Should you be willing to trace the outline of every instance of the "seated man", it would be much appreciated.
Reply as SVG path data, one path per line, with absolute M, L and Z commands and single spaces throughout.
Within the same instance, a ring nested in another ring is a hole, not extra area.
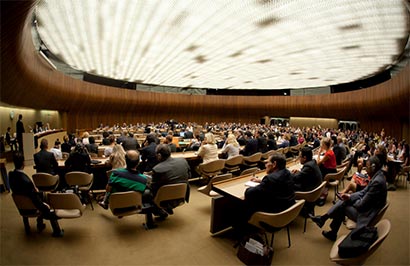
M 103 201 L 98 202 L 99 205 L 105 209 L 108 209 L 109 199 L 111 193 L 125 191 L 136 191 L 144 193 L 147 183 L 147 176 L 140 174 L 137 170 L 139 163 L 139 152 L 135 150 L 128 150 L 125 156 L 127 168 L 119 168 L 114 170 L 111 175 L 109 179 L 108 183 L 106 187 L 106 192 Z
M 249 225 L 248 221 L 254 213 L 259 211 L 273 213 L 278 213 L 285 210 L 294 204 L 295 204 L 295 198 L 294 187 L 290 172 L 286 168 L 286 159 L 284 155 L 279 153 L 274 153 L 265 161 L 266 167 L 266 175 L 261 179 L 254 177 L 250 180 L 261 184 L 254 187 L 247 188 L 245 192 L 245 200 L 237 205 L 232 212 L 235 216 L 232 220 L 234 230 L 238 239 L 242 239 L 243 236 L 252 232 L 255 229 Z
M 371 180 L 367 187 L 360 191 L 352 194 L 341 194 L 341 200 L 336 203 L 327 213 L 321 216 L 311 216 L 312 220 L 321 228 L 328 218 L 332 219 L 330 226 L 331 230 L 322 232 L 323 236 L 334 242 L 337 238 L 337 233 L 346 216 L 357 223 L 357 228 L 367 226 L 378 213 L 386 204 L 387 192 L 387 187 L 385 178 L 381 168 L 382 168 L 382 164 L 376 156 L 371 156 L 366 163 L 366 169 L 368 174 L 371 178 Z
M 160 187 L 164 185 L 170 184 L 183 183 L 188 183 L 187 192 L 185 200 L 188 202 L 189 198 L 189 189 L 188 180 L 191 176 L 190 167 L 187 162 L 184 158 L 172 158 L 170 150 L 168 144 L 159 144 L 156 148 L 156 152 L 157 158 L 159 162 L 152 170 L 153 171 L 151 187 L 153 196 L 155 196 Z M 173 214 L 173 208 L 179 205 L 179 202 L 169 202 L 169 206 L 163 209 L 170 214 Z
M 295 191 L 310 191 L 314 189 L 319 186 L 322 182 L 322 175 L 320 170 L 316 162 L 313 158 L 312 148 L 308 147 L 305 147 L 301 149 L 300 162 L 303 166 L 301 170 L 293 170 L 292 175 L 294 186 Z
M 39 193 L 37 189 L 34 185 L 29 177 L 23 172 L 24 166 L 24 156 L 22 152 L 17 152 L 13 154 L 13 161 L 15 166 L 15 170 L 9 173 L 10 181 L 10 186 L 12 190 L 13 194 L 20 195 L 24 195 L 29 197 L 32 201 L 41 214 L 37 219 L 37 228 L 39 232 L 43 231 L 46 226 L 43 222 L 43 218 L 50 220 L 53 231 L 52 237 L 63 237 L 64 231 L 60 229 L 57 219 L 58 219 L 54 212 L 50 210 L 49 206 L 42 201 L 41 197 L 42 193 Z
M 41 149 L 38 153 L 34 154 L 34 160 L 36 168 L 37 173 L 41 172 L 45 173 L 54 174 L 56 173 L 58 168 L 58 164 L 56 159 L 53 153 L 48 151 L 48 143 L 47 139 L 42 139 L 40 145 L 40 149 Z

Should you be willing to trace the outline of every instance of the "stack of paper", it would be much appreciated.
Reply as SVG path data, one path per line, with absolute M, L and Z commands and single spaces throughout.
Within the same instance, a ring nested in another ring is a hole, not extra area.
M 249 251 L 253 253 L 258 254 L 263 256 L 264 254 L 263 244 L 251 238 L 246 242 L 245 247 L 248 251 Z

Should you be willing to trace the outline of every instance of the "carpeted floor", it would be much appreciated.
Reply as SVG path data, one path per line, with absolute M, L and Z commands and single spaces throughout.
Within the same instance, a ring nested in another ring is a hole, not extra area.
M 158 223 L 158 228 L 147 231 L 143 228 L 144 215 L 129 216 L 119 219 L 94 203 L 95 211 L 88 206 L 82 218 L 60 220 L 60 225 L 66 231 L 63 238 L 51 238 L 51 228 L 47 221 L 47 228 L 41 233 L 35 232 L 35 220 L 31 220 L 32 232 L 30 236 L 25 236 L 22 220 L 15 207 L 10 194 L 4 192 L 0 196 L 1 220 L 0 265 L 241 265 L 233 247 L 234 241 L 229 237 L 229 233 L 213 236 L 209 233 L 211 205 L 211 199 L 203 194 L 197 192 L 195 184 L 191 184 L 191 202 L 175 209 L 175 214 Z M 328 258 L 333 243 L 322 237 L 321 230 L 308 219 L 307 232 L 303 234 L 303 217 L 298 217 L 291 225 L 292 246 L 288 249 L 286 229 L 275 233 L 273 265 L 334 265 Z M 409 189 L 399 185 L 398 190 L 387 194 L 391 204 L 384 217 L 390 220 L 392 224 L 391 233 L 376 253 L 366 261 L 366 265 L 410 265 L 409 240 L 410 236 L 409 223 Z M 329 208 L 333 191 L 330 192 L 327 204 L 322 207 L 316 207 L 316 214 L 322 214 Z M 34 172 L 31 166 L 24 170 L 30 175 Z M 348 233 L 347 229 L 342 227 L 341 234 Z M 8 164 L 6 169 L 11 170 L 13 165 Z M 328 222 L 323 228 L 328 228 Z

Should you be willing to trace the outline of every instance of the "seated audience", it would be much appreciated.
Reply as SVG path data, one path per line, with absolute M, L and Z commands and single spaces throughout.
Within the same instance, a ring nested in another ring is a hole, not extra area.
M 130 132 L 127 137 L 124 138 L 122 142 L 122 146 L 123 146 L 125 151 L 132 150 L 136 150 L 140 148 L 140 146 L 137 140 L 137 139 L 134 138 L 134 134 Z
M 115 144 L 113 148 L 113 150 L 108 159 L 106 162 L 106 164 L 111 165 L 112 169 L 123 168 L 127 167 L 126 166 L 126 163 L 125 158 L 126 152 L 125 152 L 123 147 L 119 144 Z
M 49 151 L 53 153 L 57 161 L 58 160 L 62 160 L 62 151 L 60 149 L 60 141 L 57 139 L 54 144 L 54 147 Z
M 301 170 L 292 170 L 292 176 L 294 184 L 294 191 L 310 191 L 314 189 L 320 185 L 323 181 L 321 172 L 316 162 L 313 158 L 312 148 L 308 147 L 301 148 L 300 158 L 300 162 L 303 166 Z
M 201 145 L 198 151 L 198 156 L 202 157 L 203 163 L 207 163 L 219 159 L 218 154 L 218 149 L 216 143 L 216 141 L 214 135 L 210 132 L 209 132 L 205 134 L 205 137 L 201 144 Z
M 236 139 L 235 135 L 231 134 L 229 134 L 222 148 L 222 151 L 220 151 L 224 154 L 227 154 L 227 157 L 228 159 L 235 156 L 239 155 L 239 148 L 240 150 L 239 144 Z
M 329 173 L 336 173 L 337 171 L 336 167 L 337 167 L 335 154 L 331 148 L 331 139 L 326 137 L 322 139 L 320 148 L 317 159 L 317 164 L 318 164 L 322 174 L 323 178 Z
M 109 204 L 109 200 L 111 193 L 129 191 L 135 191 L 139 192 L 144 193 L 147 185 L 147 177 L 139 173 L 137 169 L 140 160 L 139 156 L 139 152 L 135 150 L 130 150 L 126 152 L 125 161 L 126 159 L 126 168 L 115 169 L 112 173 L 109 179 L 108 183 L 106 187 L 106 192 L 103 200 L 97 203 L 104 209 L 108 209 Z M 144 203 L 145 201 L 143 196 Z
M 173 141 L 173 136 L 171 135 L 167 135 L 164 140 L 164 144 L 167 144 L 171 152 L 176 152 L 177 148 L 175 144 L 171 141 Z
M 65 167 L 67 168 L 69 172 L 73 171 L 90 172 L 91 172 L 90 166 L 91 164 L 91 160 L 90 156 L 85 148 L 82 143 L 78 143 L 65 162 Z
M 106 157 L 110 156 L 116 143 L 115 141 L 115 137 L 114 135 L 110 135 L 108 138 L 109 142 L 109 144 L 104 150 L 104 156 Z
M 255 136 L 257 140 L 258 146 L 258 152 L 260 152 L 264 153 L 268 151 L 267 139 L 266 138 L 264 135 L 264 131 L 263 130 L 259 130 L 257 131 L 256 132 L 256 136 Z
M 268 138 L 267 141 L 268 150 L 276 150 L 278 149 L 276 140 L 275 136 L 273 132 L 269 132 L 267 135 Z
M 258 152 L 258 140 L 254 138 L 253 137 L 252 133 L 250 131 L 246 131 L 245 134 L 245 138 L 246 142 L 245 147 L 239 153 L 245 156 L 249 156 L 254 154 Z
M 150 172 L 154 166 L 158 163 L 155 151 L 157 145 L 156 142 L 156 138 L 157 140 L 155 133 L 151 133 L 147 135 L 146 139 L 143 144 L 143 148 L 140 150 L 141 156 L 141 163 L 138 168 L 142 173 L 145 172 Z
M 160 187 L 168 184 L 185 183 L 188 185 L 187 192 L 185 200 L 188 202 L 189 200 L 189 187 L 188 180 L 191 176 L 190 167 L 185 159 L 181 158 L 172 158 L 170 150 L 167 144 L 159 144 L 156 148 L 156 153 L 159 163 L 154 166 L 152 170 L 152 177 L 151 188 L 153 198 L 156 194 Z M 167 207 L 163 209 L 169 214 L 173 214 L 172 209 L 179 205 L 180 202 L 169 202 Z M 153 210 L 154 214 L 157 212 Z M 155 206 L 159 208 L 161 206 Z
M 357 229 L 368 225 L 372 220 L 384 206 L 386 203 L 387 193 L 387 189 L 385 177 L 381 169 L 382 168 L 382 164 L 376 156 L 371 156 L 366 163 L 366 167 L 368 174 L 371 178 L 370 183 L 361 191 L 350 194 L 341 194 L 341 200 L 337 201 L 335 205 L 333 205 L 327 213 L 321 216 L 311 216 L 312 219 L 321 229 L 329 217 L 332 221 L 330 225 L 330 231 L 323 231 L 322 235 L 332 241 L 336 241 L 338 231 L 346 216 L 357 223 Z
M 98 155 L 98 146 L 95 142 L 95 138 L 93 136 L 89 136 L 91 137 L 88 137 L 89 144 L 84 145 L 89 153 L 93 153 Z
M 294 186 L 291 174 L 286 168 L 286 159 L 283 154 L 273 153 L 266 162 L 266 176 L 261 179 L 255 177 L 251 177 L 251 181 L 257 182 L 261 183 L 257 186 L 247 188 L 245 192 L 245 203 L 247 208 L 248 220 L 254 212 L 260 211 L 274 213 L 280 212 L 292 206 L 295 202 Z
M 53 230 L 52 237 L 63 237 L 64 231 L 60 229 L 60 227 L 57 220 L 59 219 L 49 206 L 42 201 L 42 195 L 34 185 L 30 178 L 24 173 L 24 156 L 22 152 L 17 152 L 13 154 L 13 160 L 15 169 L 9 173 L 10 181 L 10 186 L 13 194 L 20 195 L 28 196 L 31 200 L 35 207 L 40 211 L 41 215 L 37 219 L 37 230 L 40 232 L 44 230 L 46 226 L 43 222 L 43 218 L 49 220 Z
M 69 143 L 69 138 L 66 134 L 63 138 L 63 143 L 61 145 L 61 151 L 66 153 L 70 153 L 71 151 L 71 147 L 72 147 Z
M 36 171 L 37 173 L 41 172 L 45 173 L 54 174 L 57 172 L 58 167 L 58 163 L 53 153 L 48 151 L 48 143 L 47 139 L 42 139 L 40 145 L 40 149 L 41 149 L 38 153 L 34 154 L 34 162 L 36 167 Z

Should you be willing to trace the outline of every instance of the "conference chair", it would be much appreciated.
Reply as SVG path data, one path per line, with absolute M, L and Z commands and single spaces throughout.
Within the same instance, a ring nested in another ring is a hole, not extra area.
M 48 196 L 49 203 L 52 209 L 54 209 L 56 216 L 67 219 L 78 218 L 82 216 L 86 206 L 82 204 L 80 199 L 77 194 L 73 193 L 49 193 Z
M 232 173 L 225 173 L 227 174 L 218 175 L 211 178 L 207 185 L 202 186 L 198 188 L 198 191 L 208 196 L 213 197 L 215 197 L 221 195 L 212 190 L 212 185 L 213 183 L 225 180 L 232 178 Z
M 72 171 L 74 172 L 70 172 L 66 173 L 65 178 L 67 185 L 74 188 L 78 187 L 80 194 L 86 198 L 88 203 L 90 203 L 92 210 L 94 210 L 93 203 L 92 205 L 91 189 L 93 182 L 93 174 L 91 174 L 84 172 L 76 171 Z
M 154 203 L 159 207 L 165 208 L 168 207 L 168 203 L 171 201 L 175 202 L 176 201 L 180 203 L 175 207 L 182 206 L 185 202 L 186 195 L 188 187 L 188 183 L 177 183 L 175 184 L 170 184 L 161 186 L 158 190 L 154 198 Z
M 363 265 L 368 258 L 370 256 L 379 248 L 382 243 L 386 238 L 390 232 L 391 228 L 391 224 L 389 220 L 385 219 L 375 225 L 376 229 L 377 227 L 378 237 L 376 241 L 375 241 L 365 253 L 359 256 L 351 258 L 341 258 L 338 253 L 338 246 L 344 239 L 347 235 L 342 236 L 335 241 L 330 252 L 330 260 L 340 265 Z
M 338 169 L 336 173 L 330 173 L 325 176 L 323 180 L 327 182 L 327 186 L 333 187 L 335 191 L 334 192 L 334 201 L 336 201 L 336 195 L 338 191 L 339 185 L 344 175 L 344 173 L 346 169 L 346 167 L 342 167 L 344 168 Z
M 304 210 L 305 208 L 304 219 L 304 234 L 306 231 L 307 218 L 308 218 L 310 214 L 314 215 L 315 202 L 318 200 L 321 194 L 327 183 L 328 182 L 324 181 L 318 187 L 310 191 L 302 192 L 304 191 L 295 191 L 295 197 L 297 200 L 304 199 L 305 201 Z
M 288 240 L 288 247 L 290 247 L 291 243 L 289 225 L 292 221 L 296 219 L 303 207 L 305 200 L 301 199 L 296 201 L 296 203 L 287 209 L 279 213 L 256 212 L 253 214 L 248 222 L 249 224 L 253 225 L 262 230 L 265 235 L 265 237 L 267 240 L 266 233 L 267 232 L 271 233 L 270 247 L 273 247 L 274 232 L 278 231 L 285 227 L 287 228 Z
M 253 168 L 249 168 L 244 170 L 240 173 L 240 176 L 251 174 L 255 173 L 261 170 L 257 167 L 251 167 Z
M 62 156 L 63 160 L 65 160 L 69 157 L 69 153 L 65 152 L 62 152 Z
M 33 182 L 38 189 L 42 192 L 49 192 L 54 191 L 57 189 L 59 182 L 59 177 L 58 175 L 54 175 L 47 173 L 41 173 L 41 172 L 32 175 Z
M 272 154 L 276 152 L 275 150 L 270 150 L 264 153 L 262 153 L 260 161 L 258 164 L 259 168 L 261 169 L 265 169 L 265 165 L 264 161 L 268 160 L 268 159 Z
M 35 218 L 41 215 L 40 211 L 35 207 L 35 206 L 32 202 L 32 201 L 28 196 L 22 195 L 18 195 L 13 193 L 12 196 L 14 202 L 19 212 L 23 219 L 24 228 L 26 234 L 30 234 L 30 231 L 29 218 Z
M 249 156 L 244 156 L 243 159 L 243 163 L 242 165 L 246 168 L 257 167 L 259 162 L 261 159 L 262 153 L 260 152 L 258 152 Z
M 369 226 L 374 226 L 382 219 L 388 208 L 390 204 L 387 200 L 386 203 L 382 209 L 380 209 L 380 210 L 374 218 L 370 221 Z M 352 220 L 348 219 L 346 222 L 346 228 L 350 230 L 351 230 L 355 229 L 357 225 L 355 224 L 357 223 Z
M 243 161 L 243 156 L 241 155 L 236 155 L 238 156 L 234 156 L 228 159 L 226 159 L 224 167 L 224 171 L 231 173 L 239 172 L 240 170 L 240 166 L 242 165 Z
M 223 169 L 224 169 L 225 164 L 225 160 L 223 159 L 219 159 L 207 163 L 203 163 L 198 166 L 198 170 L 202 178 L 206 179 L 207 181 L 212 177 L 221 174 Z
M 401 179 L 404 187 L 405 186 L 407 189 L 407 182 L 409 181 L 410 175 L 410 166 L 404 166 L 400 171 L 397 176 L 397 181 L 398 183 Z

